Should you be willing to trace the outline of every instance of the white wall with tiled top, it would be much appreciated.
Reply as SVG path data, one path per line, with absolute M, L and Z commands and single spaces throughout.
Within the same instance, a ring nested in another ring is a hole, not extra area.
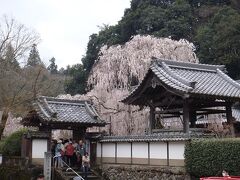
M 182 140 L 181 142 L 169 142 L 169 159 L 184 159 L 184 156 L 185 144 Z
M 117 143 L 117 157 L 131 158 L 131 143 L 127 143 L 129 142 L 125 143 Z
M 102 146 L 102 150 L 103 152 L 102 153 L 103 157 L 115 157 L 115 143 L 103 143 Z
M 150 145 L 150 158 L 157 159 L 167 159 L 167 143 L 165 142 L 151 142 Z

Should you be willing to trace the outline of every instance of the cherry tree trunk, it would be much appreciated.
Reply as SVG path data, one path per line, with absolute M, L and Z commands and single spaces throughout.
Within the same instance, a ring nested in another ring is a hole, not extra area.
M 0 140 L 1 140 L 4 130 L 4 129 L 6 125 L 7 120 L 9 115 L 9 110 L 8 109 L 4 109 L 3 112 L 0 125 Z

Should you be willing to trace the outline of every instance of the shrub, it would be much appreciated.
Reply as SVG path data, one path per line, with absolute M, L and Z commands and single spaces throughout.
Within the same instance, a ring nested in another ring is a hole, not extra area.
M 4 154 L 2 155 L 13 156 L 20 156 L 21 154 L 21 138 L 23 134 L 27 132 L 27 130 L 26 129 L 22 129 L 20 130 L 15 132 L 10 135 L 0 142 L 0 153 Z
M 230 139 L 216 139 L 194 140 L 191 141 L 186 144 L 185 153 L 185 159 L 186 169 L 189 174 L 196 177 L 211 176 L 218 176 L 222 174 L 222 170 L 226 170 L 231 175 L 240 175 L 240 139 L 238 138 Z

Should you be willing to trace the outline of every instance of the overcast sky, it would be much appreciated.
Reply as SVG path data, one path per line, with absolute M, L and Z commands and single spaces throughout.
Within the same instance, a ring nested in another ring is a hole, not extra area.
M 92 33 L 97 33 L 99 30 L 98 26 L 105 24 L 114 25 L 120 20 L 123 15 L 125 9 L 130 7 L 130 0 L 0 0 L 0 9 L 1 15 L 6 15 L 14 18 L 19 22 L 24 24 L 28 27 L 35 29 L 41 36 L 41 41 L 38 47 L 39 52 L 42 59 L 46 64 L 49 64 L 49 59 L 54 56 L 59 67 L 65 67 L 69 64 L 73 64 L 80 63 L 81 58 L 85 53 L 87 44 L 89 37 Z

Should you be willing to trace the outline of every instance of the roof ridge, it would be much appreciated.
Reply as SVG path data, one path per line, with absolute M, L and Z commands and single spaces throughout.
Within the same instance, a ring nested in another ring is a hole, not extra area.
M 224 73 L 219 69 L 217 69 L 217 72 L 220 76 L 221 77 L 225 80 L 232 84 L 234 86 L 238 88 L 239 88 L 240 91 L 240 84 L 239 83 L 235 81 Z
M 223 71 L 225 70 L 225 66 L 223 65 L 218 65 L 204 64 L 188 62 L 177 61 L 166 59 L 159 58 L 153 57 L 152 56 L 152 60 L 158 63 L 161 62 L 165 62 L 168 66 L 172 67 L 171 66 L 180 68 L 184 68 L 197 70 L 206 71 L 217 71 L 215 70 L 219 69 Z
M 43 100 L 43 105 L 45 105 L 46 110 L 50 112 L 50 116 L 52 117 L 56 117 L 57 116 L 57 112 L 53 111 L 53 110 L 49 105 L 46 99 L 46 98 L 41 99 Z
M 72 99 L 68 99 L 53 97 L 45 96 L 41 96 L 38 98 L 42 98 L 40 99 L 45 98 L 46 98 L 46 100 L 54 101 L 61 102 L 67 102 L 72 103 L 70 102 L 75 103 L 79 103 L 90 102 L 90 100 L 82 100 Z
M 97 115 L 93 112 L 91 108 L 87 102 L 85 102 L 85 108 L 86 110 L 89 114 L 91 116 L 95 119 L 97 119 Z
M 38 106 L 44 115 L 48 118 L 52 117 L 47 113 L 39 102 L 36 102 Z

